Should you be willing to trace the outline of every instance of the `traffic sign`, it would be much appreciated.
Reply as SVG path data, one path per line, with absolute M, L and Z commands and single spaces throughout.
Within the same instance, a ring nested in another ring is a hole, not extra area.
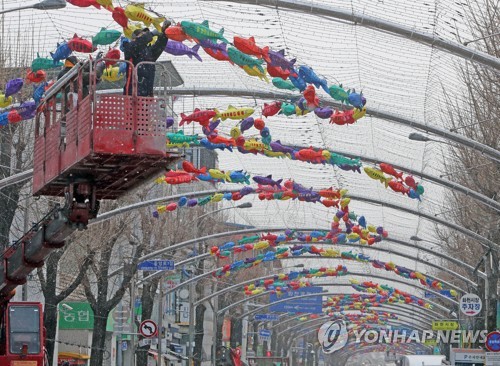
M 145 337 L 148 338 L 152 337 L 156 335 L 158 330 L 157 324 L 152 320 L 148 319 L 149 320 L 144 320 L 140 325 L 139 330 L 140 334 Z
M 271 336 L 271 331 L 266 329 L 261 329 L 259 332 L 259 337 L 263 340 L 269 340 Z
M 142 262 L 138 264 L 138 270 L 149 271 L 157 271 L 174 270 L 175 268 L 175 264 L 173 260 L 148 260 Z
M 257 321 L 278 321 L 279 319 L 279 315 L 277 314 L 256 314 L 254 318 Z
M 294 290 L 290 290 L 279 297 L 275 294 L 270 294 L 270 301 L 271 303 L 287 299 L 291 299 L 290 300 L 271 305 L 269 308 L 270 311 L 275 312 L 304 313 L 323 314 L 322 301 L 322 295 L 297 298 L 296 297 L 305 295 L 318 294 L 323 293 L 323 288 L 319 286 L 314 286 L 312 287 L 305 287 Z
M 485 347 L 491 352 L 500 352 L 500 332 L 498 331 L 494 331 L 492 332 L 491 332 L 487 335 L 485 343 Z
M 480 312 L 482 308 L 482 303 L 481 299 L 478 295 L 470 293 L 463 295 L 460 301 L 460 309 L 462 313 L 468 316 L 474 316 L 480 313 Z

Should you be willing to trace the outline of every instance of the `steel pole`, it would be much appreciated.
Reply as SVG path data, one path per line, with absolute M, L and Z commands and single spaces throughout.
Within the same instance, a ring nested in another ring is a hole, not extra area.
M 135 366 L 136 364 L 136 345 L 135 322 L 135 296 L 136 288 L 135 284 L 137 277 L 136 279 L 137 274 L 135 274 L 131 282 L 130 283 L 130 299 L 131 297 L 130 303 L 131 325 L 132 325 L 131 344 L 132 355 L 131 356 L 131 366 Z
M 162 312 L 163 304 L 163 276 L 160 276 L 159 285 L 159 292 L 158 313 L 158 320 L 157 339 L 158 343 L 157 347 L 158 355 L 158 365 L 161 366 L 163 365 L 162 352 L 162 347 L 161 336 L 163 324 L 163 310 Z

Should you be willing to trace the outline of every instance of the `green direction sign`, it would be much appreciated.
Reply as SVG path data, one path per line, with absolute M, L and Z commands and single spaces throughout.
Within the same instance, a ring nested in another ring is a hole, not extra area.
M 87 302 L 65 302 L 58 305 L 59 313 L 59 329 L 93 329 L 94 315 L 89 303 Z M 62 304 L 68 305 L 63 307 Z
M 458 330 L 459 328 L 459 323 L 455 321 L 436 320 L 432 321 L 432 330 L 444 330 L 442 331 L 451 330 Z

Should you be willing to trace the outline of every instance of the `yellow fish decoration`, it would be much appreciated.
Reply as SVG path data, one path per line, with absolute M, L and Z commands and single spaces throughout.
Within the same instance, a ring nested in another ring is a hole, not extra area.
M 264 241 L 260 241 L 254 244 L 254 250 L 260 250 L 268 248 L 270 244 L 269 241 L 263 240 Z
M 96 2 L 105 8 L 110 11 L 113 11 L 114 9 L 114 7 L 112 3 L 112 0 L 96 0 Z
M 208 172 L 211 177 L 215 179 L 218 179 L 226 181 L 231 182 L 230 176 L 230 172 L 224 172 L 217 169 L 209 169 Z
M 227 119 L 238 120 L 244 119 L 250 116 L 254 113 L 254 109 L 252 108 L 235 108 L 234 106 L 230 105 L 229 105 L 227 110 L 220 112 L 216 109 L 215 108 L 216 115 L 213 119 L 214 121 L 219 118 L 221 118 L 223 122 Z
M 13 100 L 12 96 L 10 96 L 7 98 L 6 99 L 4 94 L 0 94 L 0 108 L 5 108 L 12 104 Z
M 120 67 L 116 66 L 114 67 L 109 67 L 104 71 L 102 75 L 102 79 L 111 82 L 115 82 L 120 80 L 124 78 L 124 74 L 119 72 L 119 68 Z
M 363 169 L 368 176 L 373 179 L 378 180 L 382 183 L 384 183 L 386 188 L 388 187 L 388 183 L 393 179 L 389 177 L 386 177 L 382 171 L 371 167 L 364 167 Z
M 126 38 L 127 37 L 128 39 L 132 39 L 132 34 L 135 30 L 144 28 L 139 24 L 129 24 L 127 28 L 123 28 L 123 32 Z
M 139 21 L 143 23 L 148 27 L 152 24 L 158 31 L 161 31 L 161 24 L 165 21 L 165 17 L 157 17 L 153 16 L 147 12 L 144 8 L 144 4 L 142 3 L 140 4 L 130 4 L 126 6 L 125 10 L 125 14 L 129 20 L 135 21 Z
M 261 80 L 265 81 L 269 84 L 269 80 L 267 76 L 265 70 L 263 74 L 256 66 L 252 67 L 252 68 L 247 65 L 245 65 L 241 68 L 250 76 L 254 76 L 257 77 Z
M 217 193 L 213 195 L 211 199 L 211 202 L 220 202 L 223 198 L 224 194 L 222 193 Z
M 365 116 L 366 112 L 366 107 L 361 108 L 363 109 L 359 109 L 355 108 L 352 116 L 354 120 L 357 120 Z
M 247 150 L 252 150 L 263 151 L 266 149 L 266 145 L 263 143 L 255 139 L 250 139 L 246 141 L 245 140 L 244 147 Z

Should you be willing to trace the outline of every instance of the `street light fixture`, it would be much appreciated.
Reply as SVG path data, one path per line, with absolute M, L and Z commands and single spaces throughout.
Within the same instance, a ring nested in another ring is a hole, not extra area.
M 1 14 L 28 9 L 47 10 L 52 10 L 61 9 L 66 7 L 66 1 L 64 0 L 44 0 L 40 2 L 30 5 L 20 7 L 11 9 L 1 10 L 0 13 Z

